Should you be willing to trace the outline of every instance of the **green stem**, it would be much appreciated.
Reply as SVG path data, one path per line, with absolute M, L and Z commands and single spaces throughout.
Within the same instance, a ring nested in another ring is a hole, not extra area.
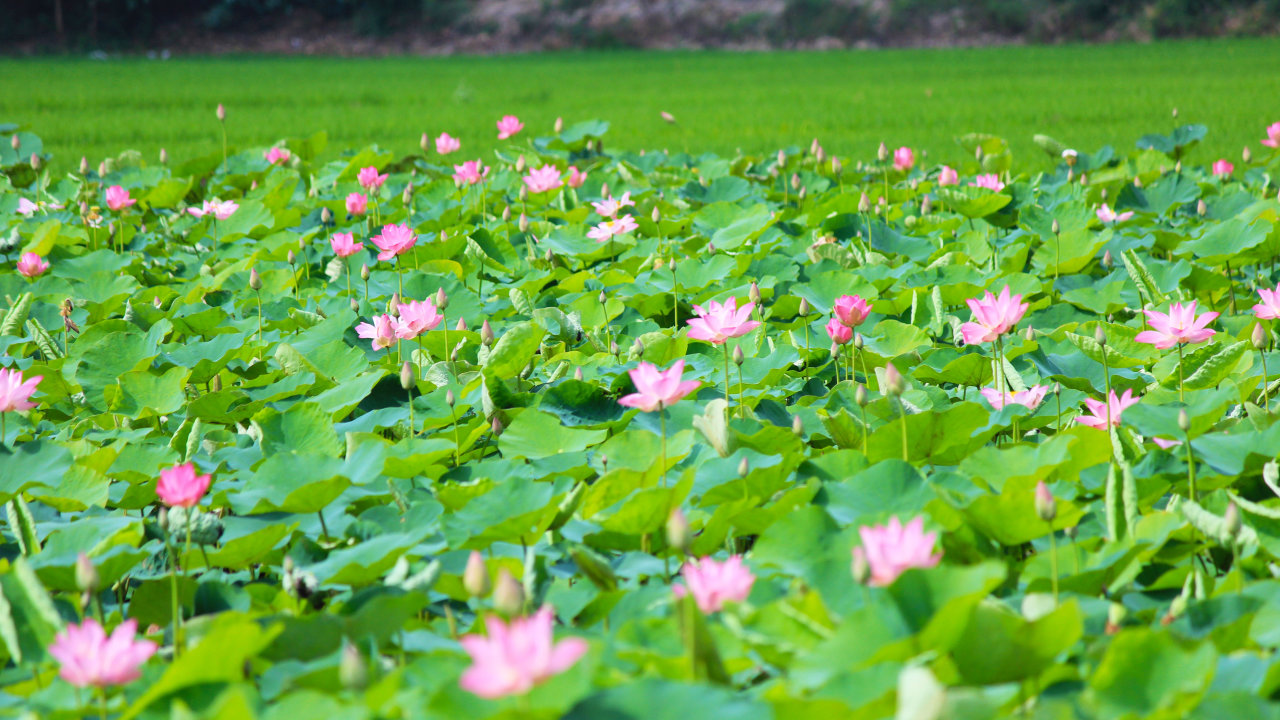
M 865 454 L 867 452 L 868 432 L 868 428 L 866 416 L 865 405 L 863 404 L 859 404 L 862 424 L 862 450 Z
M 1183 364 L 1184 360 L 1182 343 L 1177 343 L 1179 359 L 1178 365 L 1179 377 L 1179 399 L 1180 403 L 1184 402 L 1184 371 Z
M 454 462 L 454 467 L 459 466 L 460 444 L 456 415 L 453 407 L 451 405 L 451 418 L 455 443 Z
M 665 488 L 666 484 L 665 479 L 668 465 L 667 454 L 666 426 L 665 409 L 664 404 L 659 404 L 659 410 L 662 444 L 661 486 Z
M 1264 409 L 1269 415 L 1269 402 L 1268 379 L 1268 375 L 1265 357 L 1265 349 L 1260 349 L 1259 351 L 1262 365 L 1263 383 L 1263 393 Z
M 727 408 L 731 406 L 730 401 L 730 386 L 729 363 L 729 355 L 727 339 L 722 343 L 724 359 L 725 395 L 725 399 Z
M 679 328 L 678 321 L 678 279 L 674 265 L 672 266 L 673 284 L 672 288 L 673 308 L 673 330 L 677 332 Z
M 1107 432 L 1110 433 L 1111 424 L 1112 420 L 1111 415 L 1111 389 L 1109 371 L 1109 363 L 1107 357 L 1107 350 L 1105 346 L 1101 350 L 1102 360 L 1104 367 L 1104 390 L 1105 394 L 1104 399 L 1106 407 Z
M 442 320 L 441 325 L 443 326 L 445 343 L 445 360 L 452 375 L 456 378 L 456 369 L 453 362 L 453 349 L 450 343 L 449 336 L 449 327 L 447 317 L 443 309 L 441 309 L 441 316 Z
M 410 437 L 416 437 L 416 424 L 414 414 L 412 389 L 406 391 L 408 396 L 408 400 L 410 420 Z
M 318 518 L 322 529 L 323 537 L 328 538 L 329 534 L 322 510 L 317 511 Z
M 745 417 L 744 385 L 741 365 L 739 365 L 737 369 L 738 370 L 739 388 L 739 410 L 740 416 Z
M 7 413 L 0 412 L 0 443 L 8 447 L 7 438 Z
M 398 278 L 398 286 L 399 294 L 402 303 L 405 299 L 403 288 L 403 276 L 402 267 L 399 259 L 399 255 L 395 255 L 395 261 Z
M 178 598 L 177 569 L 178 559 L 166 535 L 166 546 L 170 549 L 171 559 L 171 602 L 173 641 L 173 654 L 175 662 L 180 655 L 180 647 L 181 617 Z
M 900 395 L 899 397 L 900 412 L 903 458 L 904 462 L 909 462 L 909 451 L 905 404 Z
M 350 297 L 352 296 L 351 283 L 351 273 L 350 264 L 344 257 L 344 263 L 346 266 L 346 274 L 347 296 Z
M 1189 497 L 1193 502 L 1197 502 L 1197 495 L 1195 469 L 1195 463 L 1189 435 L 1189 431 L 1184 433 L 1184 443 L 1186 450 L 1186 456 L 1188 467 L 1188 487 Z
M 258 342 L 260 346 L 263 342 L 262 338 L 263 332 L 263 312 L 260 294 L 260 291 L 255 290 L 255 294 L 257 299 L 257 304 L 259 312 L 258 333 Z
M 1050 522 L 1051 565 L 1051 572 L 1052 590 L 1054 599 L 1055 607 L 1058 605 L 1059 593 L 1059 579 L 1058 558 L 1056 540 L 1056 535 Z
M 108 717 L 107 710 L 107 699 L 105 687 L 99 687 L 97 690 L 99 717 L 104 720 Z
M 806 315 L 801 315 L 804 326 L 805 338 L 805 354 L 803 366 L 803 374 L 806 381 L 808 377 L 810 350 L 810 332 L 809 323 Z

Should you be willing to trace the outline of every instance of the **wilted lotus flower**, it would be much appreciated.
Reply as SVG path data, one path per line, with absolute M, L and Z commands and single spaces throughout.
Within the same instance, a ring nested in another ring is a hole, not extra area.
M 94 618 L 88 617 L 79 625 L 69 625 L 56 636 L 48 651 L 60 664 L 60 676 L 74 687 L 104 687 L 127 684 L 140 677 L 140 668 L 157 650 L 156 644 L 150 641 L 136 639 L 136 619 L 130 619 L 120 624 L 109 636 Z
M 936 566 L 942 555 L 933 551 L 937 536 L 935 532 L 923 533 L 923 518 L 918 516 L 904 526 L 895 515 L 886 526 L 863 526 L 858 529 L 863 545 L 852 549 L 855 559 L 860 556 L 870 569 L 870 584 L 877 586 L 886 586 L 891 584 L 905 571 L 911 568 L 928 568 Z
M 672 585 L 672 591 L 678 597 L 683 597 L 687 594 L 692 594 L 699 609 L 706 614 L 720 611 L 726 602 L 743 602 L 749 596 L 755 577 L 744 564 L 742 556 L 732 555 L 722 563 L 710 558 L 695 559 L 686 563 L 682 571 L 686 585 Z
M 589 648 L 582 638 L 568 638 L 553 644 L 553 612 L 551 606 L 544 606 L 528 618 L 514 618 L 508 624 L 495 617 L 486 618 L 487 636 L 467 635 L 460 639 L 461 644 L 471 657 L 472 664 L 460 677 L 460 687 L 482 698 L 496 698 L 527 693 L 535 686 L 573 666 Z
M 498 131 L 498 140 L 504 140 L 510 138 L 522 130 L 524 126 L 516 116 L 512 115 L 505 115 L 496 124 Z
M 451 136 L 446 132 L 435 138 L 435 145 L 437 153 L 441 155 L 446 155 L 460 150 L 461 146 L 460 140 Z

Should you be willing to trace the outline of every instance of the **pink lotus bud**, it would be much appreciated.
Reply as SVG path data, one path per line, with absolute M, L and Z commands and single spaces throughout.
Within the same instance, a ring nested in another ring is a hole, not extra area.
M 671 511 L 665 527 L 667 541 L 670 546 L 678 549 L 688 555 L 692 540 L 689 523 L 681 509 L 677 507 Z
M 503 615 L 510 617 L 522 614 L 525 602 L 523 587 L 512 575 L 507 568 L 502 567 L 494 591 L 494 608 Z
M 799 415 L 793 417 L 791 429 L 794 435 L 803 436 L 804 430 L 804 425 L 802 419 Z
M 479 552 L 473 550 L 470 555 L 464 571 L 463 580 L 464 589 L 473 597 L 482 597 L 488 594 L 491 589 L 490 579 L 483 558 Z
M 448 303 L 448 297 L 443 288 L 442 287 L 437 290 L 435 301 L 436 299 L 436 306 L 441 310 L 447 309 Z
M 559 134 L 563 131 L 564 125 L 563 119 L 561 117 L 557 117 L 554 123 L 553 128 L 553 132 Z
M 1035 505 L 1037 513 L 1041 519 L 1047 522 L 1052 522 L 1056 516 L 1056 506 L 1054 497 L 1045 483 L 1040 480 L 1035 489 Z
M 16 132 L 11 138 L 11 145 L 12 149 L 16 152 L 20 150 L 21 146 L 21 142 L 19 137 Z
M 216 117 L 219 122 L 225 122 L 226 116 L 226 112 L 223 104 L 219 103 L 216 109 Z
M 893 363 L 887 363 L 884 372 L 885 388 L 887 393 L 892 395 L 899 396 L 904 392 L 905 386 L 904 380 L 901 374 Z

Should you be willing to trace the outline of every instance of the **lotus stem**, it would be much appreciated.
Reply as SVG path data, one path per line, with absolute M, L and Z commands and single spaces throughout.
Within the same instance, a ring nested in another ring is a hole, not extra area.
M 1269 401 L 1268 378 L 1268 374 L 1265 357 L 1265 348 L 1259 350 L 1262 366 L 1263 382 L 1262 391 L 1263 397 L 1264 409 L 1269 415 Z M 65 346 L 64 348 L 64 356 L 65 354 Z
M 1188 468 L 1188 493 L 1190 500 L 1197 503 L 1197 493 L 1195 469 L 1195 463 L 1188 429 L 1184 433 L 1184 443 L 1186 450 L 1186 457 Z
M 658 408 L 659 412 L 661 433 L 662 462 L 661 469 L 661 486 L 665 489 L 666 483 L 665 481 L 667 469 L 667 450 L 666 427 L 665 408 L 664 404 L 660 403 Z
M 727 340 L 722 343 L 724 360 L 725 394 L 725 399 L 727 408 L 731 404 L 730 393 L 729 355 L 728 344 Z
M 1180 403 L 1184 403 L 1184 359 L 1182 343 L 1177 344 L 1179 360 L 1178 362 L 1179 382 L 1179 399 Z
M 1057 607 L 1059 600 L 1059 577 L 1058 556 L 1056 540 L 1056 534 L 1052 526 L 1052 521 L 1049 521 L 1050 529 L 1050 538 L 1051 552 L 1050 556 L 1051 566 L 1051 576 L 1052 590 L 1054 601 L 1054 606 Z
M 904 400 L 899 395 L 898 400 L 900 407 L 900 417 L 902 441 L 903 461 L 909 463 L 909 450 L 906 417 L 907 414 Z

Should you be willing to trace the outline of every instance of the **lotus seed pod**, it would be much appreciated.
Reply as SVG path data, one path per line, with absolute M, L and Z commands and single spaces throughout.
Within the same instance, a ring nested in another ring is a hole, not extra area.
M 871 208 L 871 202 L 869 197 L 866 192 L 862 192 L 858 204 L 858 212 L 863 213 L 869 212 Z
M 363 281 L 368 281 L 370 277 L 370 270 L 367 264 L 363 264 L 360 272 L 360 276 Z
M 1059 221 L 1055 218 L 1051 224 L 1051 231 L 1055 236 L 1060 235 L 1061 231 Z
M 217 106 L 215 114 L 218 121 L 221 122 L 225 122 L 226 116 L 226 112 L 223 104 L 219 103 Z
M 896 396 L 900 396 L 905 390 L 905 383 L 901 374 L 893 363 L 887 363 L 885 367 L 884 376 L 886 389 L 889 394 Z
M 1107 339 L 1105 331 L 1101 323 L 1099 323 L 1095 330 L 1094 338 L 1096 343 L 1101 347 L 1105 347 L 1107 343 Z
M 737 469 L 740 478 L 745 478 L 749 474 L 750 466 L 747 458 L 743 457 L 740 462 Z
M 256 268 L 252 268 L 250 273 L 249 282 L 250 288 L 256 291 L 260 291 L 263 286 L 260 276 Z
M 576 367 L 574 371 L 574 379 L 578 381 L 582 381 L 584 377 L 583 372 L 581 367 Z
M 807 299 L 802 298 L 800 302 L 798 311 L 799 315 L 803 317 L 808 315 L 810 311 L 810 307 L 808 303 Z
M 1078 151 L 1071 149 L 1066 149 L 1062 151 L 1062 156 L 1068 167 L 1072 167 L 1076 164 L 1078 156 Z
M 1040 480 L 1035 489 L 1035 507 L 1040 519 L 1046 522 L 1052 522 L 1056 516 L 1056 505 L 1054 497 L 1045 483 Z
M 677 507 L 672 510 L 665 525 L 665 532 L 668 545 L 679 550 L 686 555 L 689 553 L 692 539 L 690 524 L 681 509 Z
M 1206 202 L 1202 199 L 1198 200 L 1196 210 L 1198 215 L 1203 216 L 1207 215 L 1207 206 Z
M 564 125 L 563 119 L 561 117 L 557 117 L 553 125 L 553 130 L 557 135 L 563 131 Z
M 889 152 L 886 143 L 882 141 L 879 145 L 877 152 L 877 157 L 878 161 L 883 163 L 887 160 L 889 156 Z
M 368 684 L 368 670 L 364 659 L 355 644 L 349 643 L 344 643 L 339 666 L 339 679 L 343 687 L 354 692 L 363 691 Z
M 214 375 L 210 382 L 210 388 L 212 392 L 221 392 L 223 385 L 220 375 Z
M 518 226 L 519 230 L 523 233 L 528 231 L 530 225 L 530 221 L 525 213 L 521 213 L 518 222 Z
M 480 334 L 482 343 L 487 347 L 491 345 L 494 342 L 495 336 L 489 321 L 487 318 L 482 323 Z
M 1186 408 L 1182 408 L 1179 410 L 1178 421 L 1178 427 L 1184 432 L 1188 432 L 1190 427 L 1190 420 Z
M 1234 501 L 1229 501 L 1224 516 L 1224 520 L 1225 528 L 1229 536 L 1234 539 L 1239 535 L 1243 527 L 1241 514 L 1237 505 Z
M 91 594 L 98 590 L 100 582 L 100 577 L 94 565 L 88 556 L 83 552 L 79 552 L 75 566 L 75 579 L 77 587 L 80 591 Z
M 442 311 L 448 307 L 448 297 L 443 288 L 443 287 L 437 289 L 435 300 L 435 302 L 438 308 Z
M 745 359 L 741 346 L 735 346 L 733 357 L 733 361 L 736 365 L 740 367 L 743 363 Z
M 412 389 L 415 384 L 415 375 L 411 363 L 406 361 L 402 365 L 400 376 L 400 381 L 403 389 L 407 391 Z
M 523 154 L 518 156 L 515 166 L 515 171 L 519 173 L 524 171 L 526 167 L 526 162 L 525 158 Z
M 79 174 L 82 176 L 86 176 L 89 171 L 89 164 L 86 157 L 82 156 L 79 167 Z
M 482 597 L 488 595 L 491 589 L 490 579 L 483 558 L 478 551 L 473 550 L 470 555 L 464 571 L 463 580 L 464 589 L 473 597 Z
M 525 597 L 523 588 L 506 567 L 500 569 L 498 579 L 494 589 L 494 608 L 500 613 L 508 617 L 516 616 L 522 613 L 525 603 Z
M 868 402 L 868 392 L 866 388 L 863 384 L 860 383 L 856 385 L 855 392 L 855 402 L 861 407 L 865 407 Z
M 1255 349 L 1261 350 L 1265 347 L 1267 338 L 1266 333 L 1261 324 L 1262 323 L 1256 323 L 1252 332 L 1251 337 L 1252 344 L 1254 345 Z

